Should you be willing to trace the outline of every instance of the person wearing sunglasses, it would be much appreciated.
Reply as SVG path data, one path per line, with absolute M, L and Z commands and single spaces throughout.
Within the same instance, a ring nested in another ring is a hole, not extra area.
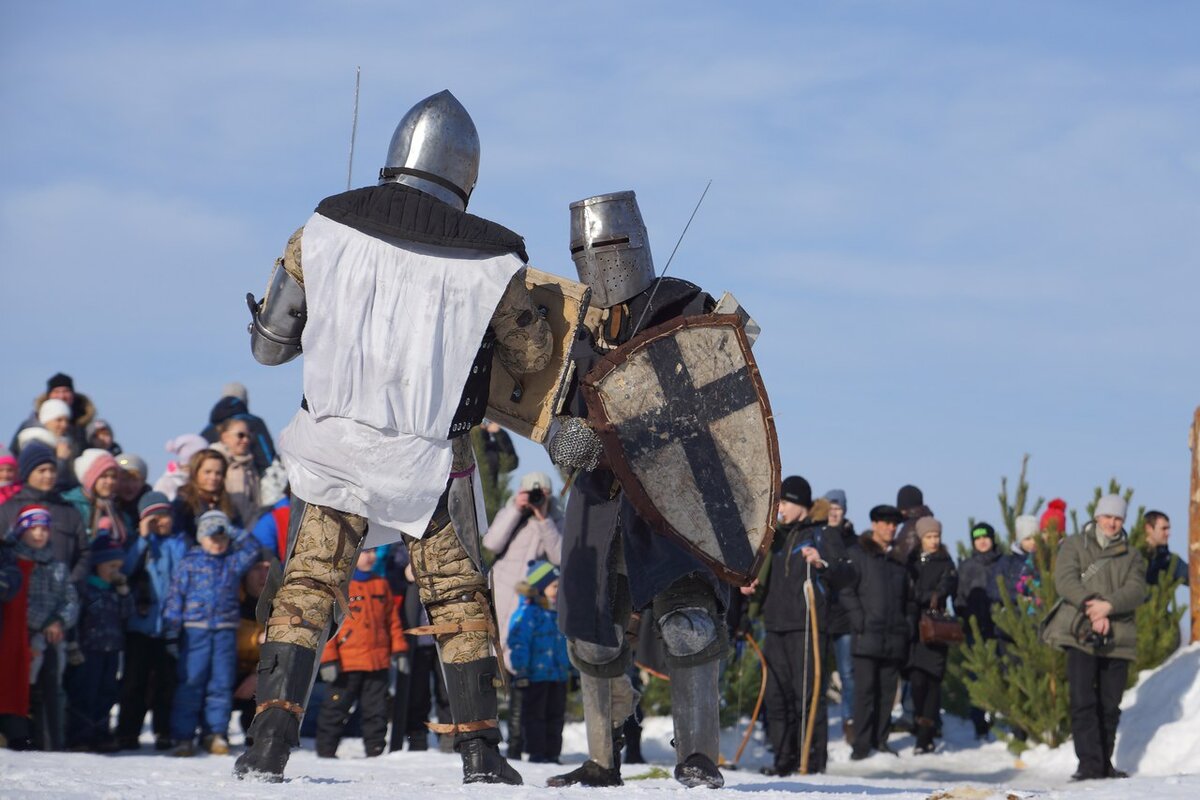
M 226 457 L 225 488 L 233 505 L 247 530 L 251 530 L 260 514 L 261 499 L 260 476 L 255 468 L 249 425 L 244 419 L 228 418 L 218 425 L 219 441 L 211 447 Z

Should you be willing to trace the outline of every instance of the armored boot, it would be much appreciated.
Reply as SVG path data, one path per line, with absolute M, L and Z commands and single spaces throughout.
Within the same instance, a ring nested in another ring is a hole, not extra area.
M 464 783 L 499 783 L 518 785 L 523 783 L 521 776 L 513 769 L 499 752 L 498 706 L 496 684 L 500 672 L 496 657 L 488 657 L 461 664 L 445 663 L 443 669 L 452 716 L 455 722 L 444 731 L 440 725 L 430 724 L 430 728 L 438 733 L 454 733 L 454 748 L 462 758 Z
M 675 779 L 688 788 L 700 786 L 719 788 L 724 787 L 724 779 L 716 764 L 719 754 L 719 661 L 710 661 L 696 666 L 672 666 L 670 690 L 677 764 L 674 773 Z
M 298 645 L 267 641 L 261 646 L 256 695 L 258 702 L 257 712 L 247 734 L 254 742 L 236 761 L 233 773 L 240 779 L 255 779 L 271 782 L 281 782 L 292 747 L 299 745 L 299 729 L 313 681 L 316 665 L 316 651 Z
M 572 771 L 547 779 L 547 787 L 562 787 L 574 785 L 593 787 L 610 787 L 623 785 L 619 767 L 620 731 L 613 728 L 613 679 L 598 677 L 581 671 L 580 684 L 584 712 L 589 758 L 584 764 Z

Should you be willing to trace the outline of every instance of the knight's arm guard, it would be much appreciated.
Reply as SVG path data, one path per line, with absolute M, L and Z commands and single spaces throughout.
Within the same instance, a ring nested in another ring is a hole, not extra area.
M 536 372 L 546 367 L 553 353 L 553 344 L 549 325 L 536 308 L 525 282 L 525 269 L 520 269 L 511 279 L 490 321 L 490 325 L 496 337 L 495 346 L 497 355 L 505 369 L 514 375 Z
M 300 258 L 301 228 L 296 231 L 289 240 L 282 257 L 277 262 L 262 301 L 255 301 L 253 294 L 246 294 L 252 320 L 248 328 L 251 339 L 251 353 L 259 363 L 270 366 L 283 364 L 293 359 L 301 353 L 301 337 L 307 314 Z

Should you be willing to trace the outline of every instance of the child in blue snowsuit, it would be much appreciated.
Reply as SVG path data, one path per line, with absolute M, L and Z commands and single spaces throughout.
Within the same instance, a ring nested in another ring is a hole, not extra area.
M 133 599 L 121 570 L 125 554 L 120 544 L 103 535 L 93 541 L 90 559 L 92 573 L 83 584 L 78 639 L 84 662 L 68 667 L 65 677 L 69 700 L 67 734 L 70 749 L 112 753 L 118 748 L 109 728 L 110 712 L 118 697 L 118 676 L 124 641 L 124 624 L 132 611 Z
M 558 626 L 556 606 L 559 572 L 549 561 L 540 560 L 531 563 L 525 583 L 518 586 L 525 599 L 511 618 L 508 637 L 509 659 L 517 686 L 522 689 L 522 727 L 530 763 L 557 763 L 561 752 L 568 680 L 571 670 L 565 639 Z
M 240 619 L 239 589 L 242 576 L 259 558 L 260 546 L 251 535 L 234 527 L 223 512 L 215 510 L 204 513 L 197 521 L 197 546 L 190 549 L 180 562 L 170 586 L 163 611 L 164 629 L 168 641 L 178 646 L 178 681 L 172 709 L 171 734 L 176 743 L 172 755 L 189 756 L 193 754 L 196 728 L 201 727 L 201 746 L 213 754 L 228 754 L 227 729 L 231 715 L 236 669 L 236 640 Z

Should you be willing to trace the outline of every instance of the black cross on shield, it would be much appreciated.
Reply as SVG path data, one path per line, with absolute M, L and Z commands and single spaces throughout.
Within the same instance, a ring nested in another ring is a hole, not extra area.
M 679 541 L 729 582 L 744 584 L 753 578 L 771 540 L 778 496 L 779 470 L 778 446 L 766 394 L 739 320 L 733 315 L 705 315 L 675 320 L 643 333 L 605 358 L 584 378 L 583 388 L 593 423 L 604 440 L 606 454 L 632 504 L 654 529 Z

